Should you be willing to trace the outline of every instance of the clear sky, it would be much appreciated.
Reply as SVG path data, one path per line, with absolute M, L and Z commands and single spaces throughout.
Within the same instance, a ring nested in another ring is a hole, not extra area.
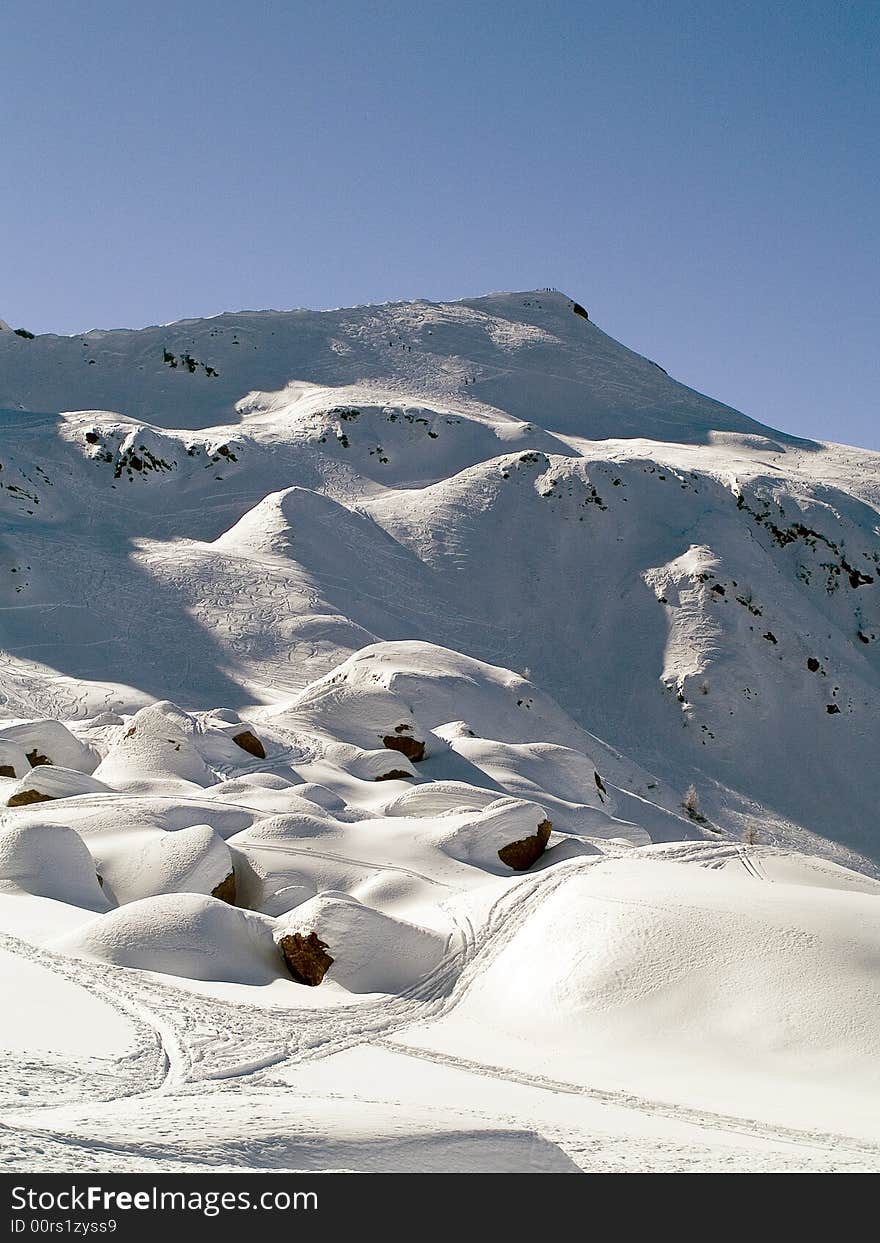
M 504 289 L 555 286 L 585 304 L 599 326 L 694 386 L 784 430 L 880 448 L 877 413 L 880 263 L 880 0 L 546 0 L 406 1 L 302 0 L 30 0 L 4 6 L 0 45 L 0 316 L 35 331 L 75 332 L 93 327 L 134 326 L 241 308 L 323 307 L 418 297 L 455 298 Z

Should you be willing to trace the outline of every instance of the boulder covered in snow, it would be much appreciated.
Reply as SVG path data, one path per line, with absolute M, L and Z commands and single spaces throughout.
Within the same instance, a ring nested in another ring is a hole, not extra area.
M 98 754 L 74 735 L 67 727 L 57 720 L 41 719 L 4 727 L 0 732 L 0 744 L 11 743 L 25 754 L 30 766 L 50 765 L 75 770 L 85 774 L 93 774 L 99 759 Z
M 17 825 L 13 822 L 0 828 L 0 886 L 13 889 L 92 910 L 101 911 L 108 909 L 110 904 L 99 883 L 93 858 L 82 839 L 73 829 L 58 825 L 34 823 Z
M 333 953 L 323 970 L 332 969 L 331 977 L 351 992 L 401 992 L 429 973 L 443 958 L 449 940 L 442 934 L 378 912 L 345 892 L 321 892 L 277 921 L 281 932 L 280 945 L 288 938 L 300 936 L 295 945 L 315 947 L 315 937 L 324 950 Z
M 195 741 L 196 725 L 194 720 L 170 702 L 163 701 L 138 711 L 119 732 L 113 745 L 96 770 L 95 776 L 118 789 L 148 788 L 159 783 L 187 783 L 204 788 L 213 783 L 214 777 L 198 749 Z
M 499 860 L 507 868 L 518 871 L 526 870 L 535 863 L 547 847 L 552 827 L 544 809 L 539 805 L 529 801 L 503 797 L 489 804 L 476 815 L 450 820 L 448 829 L 441 824 L 438 835 L 438 844 L 445 853 L 464 862 L 495 872 L 499 872 Z
M 53 947 L 65 953 L 132 968 L 198 980 L 208 980 L 257 985 L 269 984 L 283 973 L 283 965 L 273 936 L 274 922 L 265 916 L 238 908 L 212 897 L 189 893 L 173 893 L 142 899 L 114 910 L 54 940 Z
M 18 807 L 39 802 L 70 798 L 88 794 L 111 792 L 109 787 L 102 782 L 77 770 L 48 765 L 39 765 L 32 769 L 13 786 L 5 798 L 7 807 Z

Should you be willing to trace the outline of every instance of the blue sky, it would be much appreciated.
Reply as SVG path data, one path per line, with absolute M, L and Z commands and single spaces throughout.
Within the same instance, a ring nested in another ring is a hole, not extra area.
M 497 290 L 554 286 L 585 303 L 599 326 L 694 386 L 784 430 L 880 448 L 877 418 L 880 239 L 880 2 L 646 0 L 450 3 L 265 0 L 134 4 L 124 0 L 30 0 L 6 9 L 0 52 L 0 316 L 36 331 L 74 332 L 92 327 L 133 326 L 245 307 L 333 306 L 413 297 L 456 298 Z

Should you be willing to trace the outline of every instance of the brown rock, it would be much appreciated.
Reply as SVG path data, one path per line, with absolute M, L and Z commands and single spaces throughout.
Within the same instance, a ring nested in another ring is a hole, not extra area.
M 18 775 L 15 772 L 14 767 L 10 765 L 0 765 L 0 776 L 14 778 Z
M 20 792 L 12 796 L 7 802 L 8 807 L 22 806 L 36 803 L 44 801 L 53 801 L 53 797 L 34 789 L 28 789 Z
M 387 735 L 382 738 L 383 745 L 388 749 L 400 752 L 413 762 L 418 762 L 425 758 L 425 744 L 421 740 L 398 733 Z M 397 727 L 403 729 L 408 727 Z
M 42 754 L 35 748 L 31 751 L 26 753 L 29 762 L 32 768 L 43 765 L 51 765 L 53 760 Z
M 296 933 L 286 935 L 278 942 L 280 951 L 291 976 L 299 983 L 310 986 L 316 986 L 320 984 L 334 959 L 326 953 L 327 946 L 313 931 L 306 936 Z
M 531 867 L 544 852 L 552 829 L 552 823 L 545 818 L 538 826 L 536 834 L 528 836 L 523 839 L 511 843 L 499 850 L 498 855 L 502 862 L 516 871 L 524 871 Z
M 402 770 L 395 769 L 375 777 L 373 781 L 397 780 L 399 779 L 410 780 L 412 775 Z
M 211 896 L 232 905 L 236 905 L 236 882 L 235 873 L 233 869 L 211 892 Z
M 233 740 L 240 748 L 259 759 L 265 759 L 266 755 L 265 748 L 261 742 L 251 730 L 245 730 L 233 736 Z

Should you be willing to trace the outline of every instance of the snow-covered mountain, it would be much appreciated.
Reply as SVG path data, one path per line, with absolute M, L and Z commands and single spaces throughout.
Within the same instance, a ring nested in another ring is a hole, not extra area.
M 26 1002 L 4 1071 L 24 1160 L 83 1167 L 112 1101 L 114 1168 L 570 1168 L 693 1167 L 862 1168 L 876 1159 L 877 999 L 880 610 L 880 454 L 786 436 L 690 389 L 604 334 L 568 296 L 543 290 L 441 304 L 417 302 L 328 311 L 246 312 L 146 329 L 61 337 L 0 332 L 0 918 L 4 969 Z M 72 1028 L 48 1046 L 40 1015 L 63 1003 Z M 107 1035 L 100 1071 L 80 1058 L 97 1026 Z M 227 1091 L 221 1136 L 213 1096 L 218 1079 Z M 58 1100 L 59 1064 L 71 1085 Z

